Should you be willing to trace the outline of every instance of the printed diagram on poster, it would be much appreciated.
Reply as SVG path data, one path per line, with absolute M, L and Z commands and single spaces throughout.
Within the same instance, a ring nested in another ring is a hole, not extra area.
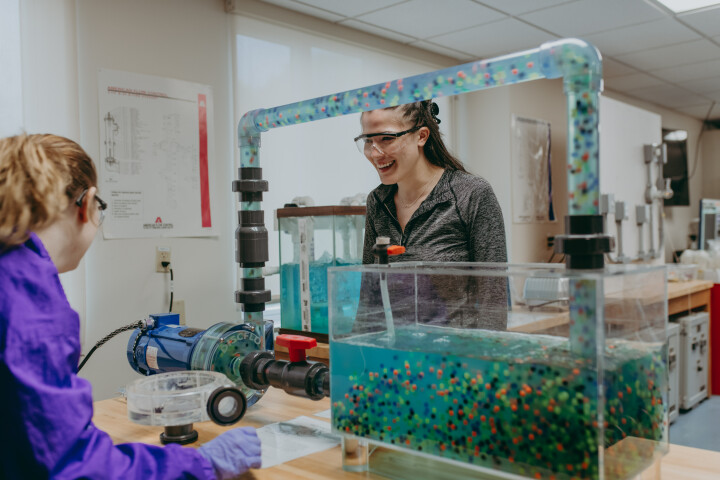
M 511 128 L 512 158 L 512 206 L 514 223 L 543 223 L 555 220 L 552 198 L 551 167 L 551 136 L 550 123 L 539 119 L 525 118 L 513 115 Z
M 98 74 L 99 98 L 100 154 L 96 159 L 100 170 L 100 195 L 109 205 L 103 230 L 104 238 L 191 237 L 215 235 L 210 198 L 211 161 L 213 157 L 212 92 L 209 86 L 172 79 L 111 70 L 100 70 Z

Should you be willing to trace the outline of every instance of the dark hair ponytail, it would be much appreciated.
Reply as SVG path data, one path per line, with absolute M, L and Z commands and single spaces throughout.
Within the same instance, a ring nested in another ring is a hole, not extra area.
M 438 126 L 441 120 L 437 116 L 439 109 L 438 105 L 431 100 L 427 100 L 389 108 L 400 108 L 404 118 L 408 119 L 416 126 L 424 126 L 428 128 L 430 132 L 428 139 L 424 146 L 424 152 L 429 161 L 434 165 L 447 169 L 466 172 L 466 170 L 461 162 L 449 152 L 443 141 L 441 133 Z

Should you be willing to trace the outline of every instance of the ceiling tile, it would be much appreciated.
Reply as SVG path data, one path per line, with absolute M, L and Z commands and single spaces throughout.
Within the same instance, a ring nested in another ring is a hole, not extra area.
M 712 78 L 707 78 L 695 80 L 687 80 L 682 83 L 683 87 L 690 90 L 701 94 L 705 94 L 717 91 L 720 87 L 720 77 L 710 77 Z
M 707 102 L 707 98 L 671 85 L 662 85 L 660 86 L 650 87 L 630 91 L 628 94 L 635 97 L 662 105 L 671 108 L 699 105 Z
M 603 56 L 603 76 L 605 79 L 614 77 L 619 76 L 628 75 L 634 73 L 638 73 L 638 70 L 630 66 L 625 65 L 609 57 Z
M 403 43 L 407 43 L 416 40 L 415 38 L 397 33 L 397 32 L 388 30 L 371 25 L 367 23 L 354 20 L 347 20 L 339 22 L 339 24 L 345 26 L 366 32 L 372 34 L 393 40 Z
M 543 43 L 557 38 L 515 19 L 509 18 L 495 22 L 432 38 L 432 42 L 446 47 L 468 52 L 482 58 L 538 47 Z
M 716 8 L 703 10 L 695 13 L 691 13 L 678 16 L 678 19 L 690 25 L 708 36 L 720 35 L 720 7 L 716 7 Z
M 677 43 L 700 39 L 699 35 L 673 19 L 667 18 L 637 25 L 585 36 L 584 39 L 593 44 L 604 54 L 616 55 L 659 47 Z
M 664 47 L 616 56 L 617 59 L 626 63 L 631 64 L 640 69 L 651 70 L 682 65 L 687 64 L 716 59 L 720 59 L 720 47 L 709 41 L 703 39 Z
M 522 15 L 522 18 L 542 28 L 563 36 L 571 36 L 584 35 L 618 28 L 663 18 L 666 17 L 663 13 L 642 0 L 581 0 L 576 2 L 561 5 Z
M 613 90 L 620 91 L 624 91 L 655 86 L 662 85 L 666 83 L 659 79 L 644 73 L 629 74 L 631 75 L 619 76 L 605 79 L 605 86 Z
M 436 0 L 412 0 L 382 10 L 357 17 L 358 19 L 371 24 L 417 38 L 424 39 L 481 24 L 501 19 L 504 15 L 469 0 L 443 0 L 441 8 Z
M 720 117 L 720 104 L 716 104 L 711 112 L 710 109 L 712 102 L 709 102 L 706 104 L 689 107 L 680 107 L 676 108 L 676 110 L 696 118 L 703 120 L 708 116 L 708 112 L 710 111 L 710 119 L 712 119 Z
M 653 70 L 652 73 L 668 81 L 675 83 L 680 83 L 689 80 L 715 78 L 720 78 L 720 60 L 701 62 L 676 67 L 672 67 Z
M 478 59 L 476 56 L 466 52 L 463 52 L 447 48 L 433 43 L 428 41 L 417 41 L 410 43 L 410 45 L 430 51 L 455 58 L 461 61 L 467 62 Z
M 269 3 L 306 14 L 312 16 L 333 22 L 336 22 L 345 18 L 344 16 L 335 14 L 325 10 L 306 5 L 290 0 L 262 0 Z
M 407 0 L 373 0 L 351 1 L 323 0 L 299 0 L 300 2 L 348 17 L 352 17 L 367 13 L 394 5 Z
M 553 6 L 564 3 L 568 3 L 575 0 L 514 0 L 510 1 L 506 0 L 479 0 L 477 2 L 499 10 L 511 15 L 517 15 Z

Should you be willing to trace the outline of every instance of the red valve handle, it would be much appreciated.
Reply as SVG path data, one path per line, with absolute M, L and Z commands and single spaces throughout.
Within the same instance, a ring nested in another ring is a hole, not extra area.
M 299 335 L 285 334 L 277 336 L 275 343 L 288 349 L 290 361 L 293 362 L 298 362 L 305 361 L 306 357 L 306 350 L 317 346 L 317 342 L 316 339 Z
M 387 251 L 388 255 L 398 255 L 402 254 L 406 251 L 404 246 L 394 245 L 392 245 L 387 248 Z

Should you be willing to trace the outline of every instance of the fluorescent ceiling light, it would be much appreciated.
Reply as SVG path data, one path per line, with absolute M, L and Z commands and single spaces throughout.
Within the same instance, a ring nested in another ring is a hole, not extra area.
M 716 5 L 720 5 L 720 1 L 716 0 L 655 0 L 676 13 L 680 13 L 688 11 Z

